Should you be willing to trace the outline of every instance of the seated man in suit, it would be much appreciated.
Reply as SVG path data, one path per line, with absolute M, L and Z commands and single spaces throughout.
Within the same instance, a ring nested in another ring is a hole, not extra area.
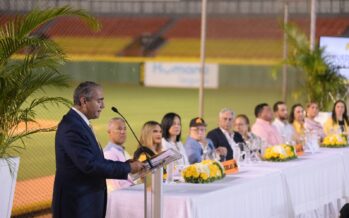
M 143 164 L 137 161 L 131 161 L 123 162 L 108 160 L 104 158 L 103 153 L 90 124 L 90 119 L 97 119 L 104 107 L 104 101 L 103 92 L 101 86 L 93 82 L 82 82 L 75 90 L 74 95 L 74 105 L 62 119 L 58 126 L 55 141 L 56 171 L 53 194 L 52 207 L 53 218 L 104 218 L 106 213 L 107 197 L 106 178 L 121 179 L 127 179 L 128 173 L 136 173 L 144 168 Z
M 234 114 L 231 110 L 227 108 L 223 108 L 219 113 L 219 124 L 218 122 L 219 127 L 212 130 L 207 134 L 207 137 L 212 140 L 213 144 L 214 144 L 215 148 L 223 147 L 226 148 L 227 152 L 226 159 L 227 160 L 233 159 L 233 151 L 232 147 L 236 145 L 236 143 L 244 142 L 243 138 L 242 137 L 239 133 L 232 130 L 234 119 Z
M 220 156 L 226 156 L 226 148 L 221 148 L 215 149 L 215 148 L 211 140 L 205 137 L 206 131 L 206 124 L 204 120 L 200 117 L 196 117 L 190 121 L 189 135 L 185 143 L 185 147 L 186 153 L 188 157 L 189 163 L 192 164 L 200 162 L 206 159 L 216 159 Z
M 114 117 L 109 121 L 108 126 L 108 131 L 109 141 L 104 150 L 104 154 L 105 158 L 111 160 L 124 162 L 132 158 L 125 149 L 124 144 L 126 140 L 127 134 L 127 130 L 124 119 L 118 117 Z M 130 186 L 134 184 L 130 179 L 125 180 L 113 179 L 107 179 L 107 184 L 108 192 L 118 189 L 125 188 Z

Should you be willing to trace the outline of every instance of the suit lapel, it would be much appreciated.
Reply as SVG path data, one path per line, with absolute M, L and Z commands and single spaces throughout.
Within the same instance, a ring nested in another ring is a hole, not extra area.
M 218 132 L 220 135 L 219 139 L 220 138 L 222 138 L 224 142 L 225 145 L 229 147 L 231 147 L 225 135 L 220 128 L 218 128 Z
M 89 132 L 89 134 L 93 136 L 94 138 L 94 134 L 90 127 L 87 125 L 85 121 L 81 118 L 79 114 L 72 109 L 70 109 L 69 114 L 79 121 L 81 125 L 85 128 L 85 130 Z
M 85 121 L 81 118 L 79 114 L 74 111 L 75 110 L 70 109 L 69 114 L 79 121 L 82 126 L 85 129 L 82 131 L 86 131 L 88 132 L 90 137 L 89 137 L 94 143 L 98 150 L 100 150 L 103 155 L 103 152 L 101 150 L 101 148 L 94 133 L 90 127 L 90 126 L 87 125 Z

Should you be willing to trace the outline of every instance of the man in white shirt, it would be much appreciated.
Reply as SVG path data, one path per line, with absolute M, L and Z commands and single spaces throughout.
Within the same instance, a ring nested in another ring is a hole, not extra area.
M 126 140 L 127 132 L 125 121 L 121 118 L 115 117 L 117 118 L 112 118 L 109 122 L 108 127 L 108 131 L 109 141 L 104 150 L 103 149 L 105 158 L 111 160 L 124 162 L 131 158 L 125 149 L 124 144 Z M 108 192 L 118 189 L 125 188 L 134 184 L 131 179 L 125 180 L 111 179 L 107 179 L 107 184 Z
M 283 143 L 290 142 L 292 141 L 295 133 L 293 126 L 288 122 L 288 112 L 287 107 L 285 103 L 281 101 L 279 101 L 274 104 L 273 109 L 275 118 L 272 124 L 273 124 L 281 136 L 283 141 Z

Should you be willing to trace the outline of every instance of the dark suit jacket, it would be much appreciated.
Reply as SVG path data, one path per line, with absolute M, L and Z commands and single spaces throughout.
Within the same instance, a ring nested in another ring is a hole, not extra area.
M 226 160 L 234 159 L 233 158 L 233 151 L 229 143 L 224 134 L 220 128 L 217 128 L 212 130 L 207 134 L 207 138 L 210 138 L 216 148 L 222 146 L 220 147 L 224 147 L 227 149 L 227 153 Z M 234 136 L 233 138 L 236 143 L 243 142 L 244 142 L 243 138 L 242 137 L 239 133 L 234 131 Z
M 106 160 L 91 129 L 84 121 L 74 110 L 70 110 L 63 118 L 58 126 L 55 142 L 56 160 L 56 173 L 54 185 L 52 208 L 54 218 L 75 218 L 80 217 L 101 218 L 105 217 L 107 195 L 106 188 L 106 178 L 127 179 L 127 175 L 131 171 L 129 163 L 125 163 L 116 161 Z

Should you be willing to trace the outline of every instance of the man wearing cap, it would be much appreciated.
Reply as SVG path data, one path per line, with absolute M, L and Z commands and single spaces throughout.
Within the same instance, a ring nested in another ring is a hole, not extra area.
M 243 138 L 242 137 L 239 133 L 232 130 L 234 119 L 234 114 L 231 110 L 227 108 L 223 108 L 219 113 L 219 124 L 218 122 L 219 127 L 212 130 L 207 134 L 207 137 L 212 140 L 213 143 L 216 149 L 217 148 L 224 147 L 227 151 L 226 160 L 234 159 L 233 158 L 233 152 L 232 147 L 234 147 L 237 143 L 244 142 Z
M 213 144 L 211 140 L 205 137 L 206 133 L 206 124 L 204 120 L 200 117 L 196 117 L 190 121 L 189 135 L 187 139 L 185 144 L 185 148 L 190 164 L 198 163 L 206 159 L 220 159 L 216 156 L 226 156 L 227 152 L 225 148 L 221 148 L 215 149 Z

